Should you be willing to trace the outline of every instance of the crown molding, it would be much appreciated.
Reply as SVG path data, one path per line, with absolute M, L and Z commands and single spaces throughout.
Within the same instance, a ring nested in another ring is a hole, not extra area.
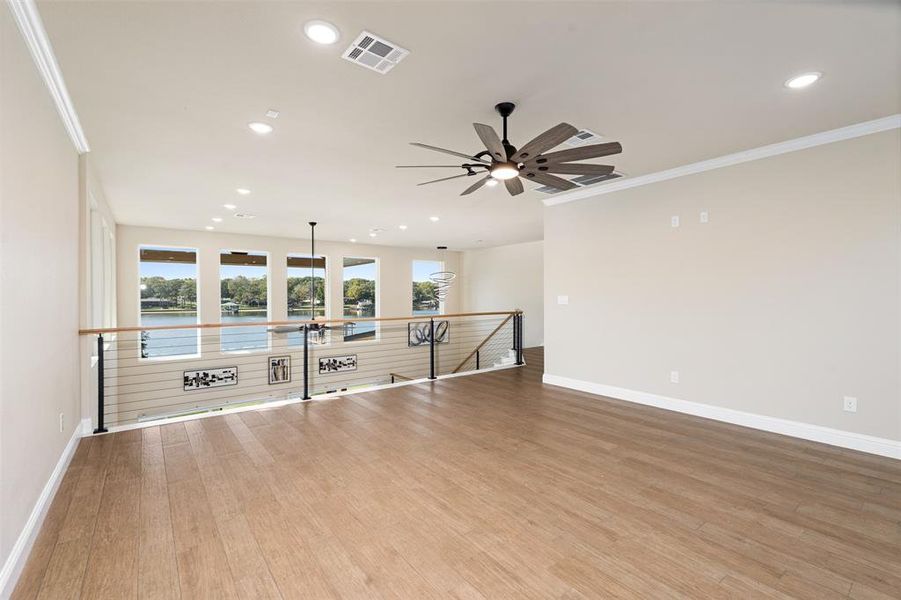
M 34 0 L 6 0 L 32 57 L 53 99 L 59 114 L 76 150 L 80 154 L 87 153 L 90 149 L 73 104 L 69 95 L 61 72 L 45 30 Z
M 681 177 L 779 155 L 800 150 L 889 130 L 901 128 L 901 113 L 886 117 L 764 146 L 641 176 L 616 180 L 594 187 L 588 187 L 542 200 L 546 206 L 553 206 Z

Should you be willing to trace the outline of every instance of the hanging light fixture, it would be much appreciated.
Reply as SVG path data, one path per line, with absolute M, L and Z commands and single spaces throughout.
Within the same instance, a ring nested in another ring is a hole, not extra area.
M 439 304 L 444 302 L 447 297 L 450 288 L 456 277 L 456 273 L 446 270 L 441 270 L 430 274 L 429 278 L 435 287 L 435 299 Z M 446 256 L 447 246 L 438 246 L 437 249 L 441 251 L 443 264 L 446 269 Z
M 309 222 L 310 228 L 311 251 L 309 259 L 310 261 L 310 308 L 311 312 L 310 321 L 306 326 L 309 341 L 314 344 L 324 344 L 328 342 L 327 333 L 330 328 L 326 323 L 316 323 L 316 310 L 317 306 L 316 291 L 315 264 L 316 257 L 315 250 L 315 227 L 318 222 Z M 269 333 L 286 334 L 304 331 L 305 326 L 289 325 L 279 325 L 267 329 Z
M 311 228 L 310 279 L 310 291 L 311 321 L 316 321 L 315 259 L 316 261 L 315 246 L 315 227 L 318 222 L 308 222 Z M 310 333 L 310 341 L 313 343 L 323 344 L 327 342 L 326 333 L 329 328 L 326 324 L 322 324 L 313 322 L 308 325 L 308 330 Z

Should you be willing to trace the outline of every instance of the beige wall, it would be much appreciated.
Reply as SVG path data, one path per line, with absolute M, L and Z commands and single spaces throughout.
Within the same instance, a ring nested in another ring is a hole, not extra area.
M 541 346 L 544 339 L 543 241 L 536 241 L 463 252 L 462 277 L 463 309 L 468 312 L 520 309 L 524 311 L 523 337 L 525 347 Z
M 898 289 L 901 276 L 901 141 L 898 130 L 885 132 L 557 206 L 546 210 L 545 229 L 546 370 L 549 374 L 890 439 L 901 440 L 901 296 Z M 843 412 L 843 395 L 858 397 L 858 413 Z M 557 295 L 569 295 L 569 305 L 557 305 Z M 709 211 L 709 224 L 699 223 L 700 211 Z M 670 383 L 670 371 L 679 370 L 680 383 Z M 680 215 L 681 227 L 671 228 L 672 215 Z
M 2 47 L 2 71 L 0 87 L 0 566 L 4 563 L 79 421 L 78 328 L 78 158 L 8 9 L 0 8 L 0 43 Z M 64 431 L 59 428 L 59 413 L 65 414 Z
M 79 262 L 80 302 L 79 321 L 81 328 L 110 327 L 116 325 L 115 244 L 116 222 L 88 153 L 79 156 Z M 92 336 L 82 336 L 80 340 L 81 408 L 82 418 L 89 418 L 96 424 L 97 412 L 97 386 L 96 341 Z
M 284 320 L 287 316 L 287 275 L 286 258 L 289 253 L 310 253 L 310 240 L 222 233 L 138 227 L 119 225 L 117 229 L 118 313 L 119 327 L 138 325 L 139 295 L 138 247 L 143 244 L 197 248 L 199 252 L 199 302 L 202 322 L 218 322 L 220 314 L 219 293 L 219 258 L 221 250 L 265 251 L 269 253 L 270 277 L 270 320 Z M 417 259 L 442 260 L 442 253 L 434 249 L 423 249 L 317 241 L 316 254 L 325 255 L 328 271 L 328 287 L 327 308 L 332 318 L 342 318 L 342 257 L 377 257 L 379 272 L 377 311 L 382 317 L 411 315 L 412 309 L 412 260 Z M 447 300 L 445 313 L 460 311 L 459 286 L 453 286 Z M 459 252 L 446 252 L 447 268 L 459 271 Z

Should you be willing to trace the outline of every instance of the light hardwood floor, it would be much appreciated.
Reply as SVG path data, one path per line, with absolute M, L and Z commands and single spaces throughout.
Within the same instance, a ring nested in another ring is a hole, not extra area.
M 63 481 L 13 598 L 528 598 L 900 598 L 901 589 L 901 462 L 542 385 L 542 353 L 531 349 L 527 367 L 271 409 L 217 417 L 84 439 Z

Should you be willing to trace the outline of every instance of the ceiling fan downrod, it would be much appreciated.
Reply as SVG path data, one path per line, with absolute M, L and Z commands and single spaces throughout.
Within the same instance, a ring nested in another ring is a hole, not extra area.
M 515 152 L 516 148 L 511 145 L 508 139 L 508 117 L 512 114 L 515 109 L 515 104 L 511 102 L 501 102 L 496 105 L 495 108 L 502 118 L 503 124 L 503 137 L 501 141 L 506 151 L 508 160 Z

